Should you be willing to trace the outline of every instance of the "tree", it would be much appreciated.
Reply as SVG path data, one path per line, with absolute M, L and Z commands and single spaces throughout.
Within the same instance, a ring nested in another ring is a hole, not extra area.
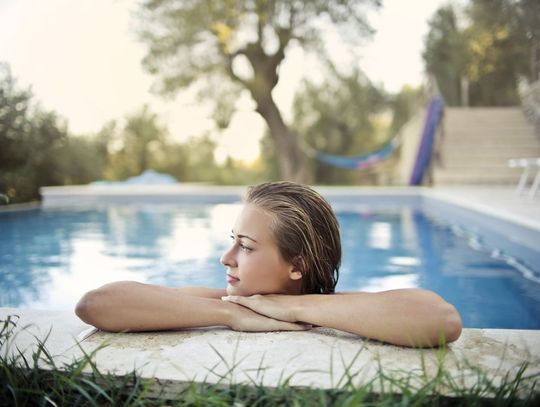
M 466 69 L 470 84 L 470 99 L 471 105 L 514 105 L 519 104 L 519 98 L 517 90 L 517 83 L 519 76 L 528 74 L 528 50 L 526 36 L 518 10 L 512 0 L 471 0 L 470 4 L 466 11 L 471 23 L 465 30 L 466 44 L 469 57 Z
M 532 82 L 536 81 L 540 79 L 540 2 L 537 0 L 517 0 L 517 9 L 518 19 L 520 26 L 525 32 L 526 43 L 527 43 L 529 50 L 529 80 Z
M 442 94 L 448 105 L 460 105 L 462 99 L 467 99 L 472 106 L 514 105 L 518 103 L 517 82 L 520 76 L 529 74 L 530 70 L 529 56 L 534 49 L 533 43 L 539 32 L 534 23 L 540 24 L 538 1 L 531 3 L 527 0 L 471 0 L 462 10 L 462 28 L 458 24 L 457 12 L 450 6 L 441 7 L 431 20 L 424 55 L 427 70 L 435 75 Z M 462 89 L 461 83 L 465 83 L 469 86 Z
M 430 29 L 426 38 L 425 49 L 423 55 L 427 71 L 435 76 L 439 88 L 445 100 L 446 104 L 453 106 L 460 105 L 462 100 L 461 89 L 461 81 L 465 76 L 465 72 L 468 55 L 466 50 L 465 39 L 463 33 L 458 26 L 458 20 L 455 9 L 451 6 L 444 6 L 437 10 L 429 22 Z
M 149 111 L 147 106 L 144 106 L 141 111 L 134 114 L 128 117 L 124 130 L 124 149 L 133 159 L 134 168 L 135 174 L 139 174 L 151 167 L 151 160 L 152 150 L 156 150 L 160 148 L 165 141 L 167 130 L 159 124 L 158 115 Z
M 286 56 L 287 50 L 294 45 L 302 47 L 306 50 L 321 53 L 321 23 L 334 24 L 344 34 L 356 39 L 364 36 L 370 31 L 364 17 L 364 6 L 379 6 L 380 0 L 343 0 L 335 3 L 324 0 L 196 0 L 146 0 L 139 13 L 141 39 L 148 44 L 149 49 L 143 63 L 147 70 L 160 78 L 158 90 L 164 94 L 174 94 L 177 90 L 194 85 L 199 79 L 204 79 L 206 85 L 204 94 L 214 99 L 220 127 L 226 127 L 233 111 L 236 98 L 242 90 L 247 90 L 256 104 L 256 110 L 267 123 L 270 135 L 279 157 L 282 178 L 306 182 L 309 177 L 297 137 L 284 121 L 271 93 L 279 81 L 279 69 Z
M 11 75 L 9 67 L 5 64 L 0 64 L 0 193 L 7 195 L 12 202 L 21 202 L 39 199 L 39 187 L 49 185 L 59 185 L 63 183 L 64 175 L 58 158 L 68 138 L 67 125 L 53 112 L 46 111 L 32 102 L 32 93 L 28 90 L 22 90 L 18 88 L 16 81 Z
M 70 135 L 66 142 L 58 152 L 57 158 L 63 177 L 63 184 L 74 185 L 87 184 L 93 181 L 100 180 L 106 167 L 108 158 L 106 146 L 103 144 L 103 140 L 96 136 L 85 135 L 79 136 Z
M 0 63 L 0 168 L 4 171 L 12 170 L 24 164 L 28 152 L 26 151 L 31 132 L 31 127 L 29 117 L 29 112 L 32 95 L 30 91 L 18 89 L 16 81 L 12 76 L 9 66 L 4 63 Z
M 105 171 L 105 175 L 107 179 L 118 180 L 137 175 L 150 168 L 155 168 L 158 164 L 156 157 L 165 147 L 167 140 L 167 129 L 160 125 L 158 115 L 149 111 L 148 107 L 144 106 L 141 110 L 127 117 L 126 122 L 122 129 L 118 132 L 115 124 L 109 123 L 104 127 L 100 133 L 101 139 L 109 145 L 116 143 L 118 144 L 116 151 L 112 151 L 109 155 L 108 165 Z M 115 150 L 113 146 L 111 150 Z

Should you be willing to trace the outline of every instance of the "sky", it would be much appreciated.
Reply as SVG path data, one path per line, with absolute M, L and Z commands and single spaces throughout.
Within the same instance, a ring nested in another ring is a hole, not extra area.
M 145 54 L 145 47 L 134 35 L 132 13 L 138 2 L 134 0 L 0 0 L 0 61 L 8 63 L 19 87 L 31 88 L 36 100 L 45 108 L 55 111 L 68 122 L 68 129 L 75 134 L 90 134 L 98 131 L 108 121 L 121 119 L 138 111 L 146 104 L 157 113 L 173 139 L 180 141 L 209 132 L 218 142 L 217 158 L 222 161 L 227 155 L 249 162 L 259 154 L 259 141 L 265 129 L 264 121 L 254 111 L 254 104 L 247 96 L 238 102 L 238 109 L 228 130 L 217 133 L 211 119 L 209 107 L 197 102 L 189 92 L 182 92 L 173 100 L 165 100 L 150 91 L 155 79 L 143 71 L 141 61 Z M 387 91 L 396 92 L 405 84 L 417 86 L 424 80 L 423 71 L 422 52 L 429 19 L 437 8 L 450 0 L 383 0 L 383 6 L 379 11 L 370 13 L 369 22 L 376 31 L 374 36 L 354 51 L 359 57 L 352 60 L 351 53 L 344 49 L 338 39 L 330 35 L 328 39 L 328 49 L 332 49 L 336 60 L 343 64 L 358 64 L 373 82 L 383 86 Z M 286 60 L 280 70 L 280 82 L 274 91 L 274 96 L 286 120 L 289 116 L 294 93 L 305 74 L 306 57 L 299 49 L 293 49 L 286 55 Z

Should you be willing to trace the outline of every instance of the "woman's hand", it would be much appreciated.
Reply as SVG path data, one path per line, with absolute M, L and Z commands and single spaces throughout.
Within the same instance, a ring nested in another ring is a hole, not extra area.
M 281 295 L 260 295 L 258 294 L 247 297 L 241 296 L 226 296 L 222 297 L 222 300 L 238 304 L 266 317 L 281 321 L 292 322 L 297 322 L 295 311 L 294 302 L 297 296 Z
M 260 314 L 253 310 L 249 309 L 249 307 L 243 306 L 239 304 L 231 304 L 229 323 L 227 325 L 232 329 L 236 331 L 261 332 L 266 331 L 301 331 L 311 329 L 310 325 L 284 321 Z M 243 298 L 251 298 L 249 297 L 240 297 Z M 234 301 L 227 301 L 231 303 Z
M 337 329 L 373 339 L 398 345 L 418 347 L 428 347 L 439 346 L 442 338 L 446 343 L 455 341 L 460 335 L 462 327 L 460 316 L 455 307 L 445 301 L 435 293 L 420 289 L 398 289 L 374 293 L 357 292 L 344 295 L 337 294 L 333 295 L 318 294 L 300 295 L 256 295 L 248 297 L 236 296 L 221 297 L 224 302 L 237 304 L 270 318 L 291 323 L 298 322 Z

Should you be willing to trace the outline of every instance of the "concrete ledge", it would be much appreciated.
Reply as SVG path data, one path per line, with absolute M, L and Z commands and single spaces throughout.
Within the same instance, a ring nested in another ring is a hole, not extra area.
M 83 323 L 72 313 L 0 308 L 0 320 L 4 320 L 10 315 L 19 315 L 17 333 L 12 339 L 11 351 L 15 346 L 28 353 L 36 346 L 37 340 L 48 336 L 46 347 L 59 364 L 97 350 L 95 360 L 100 371 L 123 375 L 136 369 L 143 378 L 171 385 L 193 381 L 211 383 L 255 383 L 273 387 L 287 379 L 292 386 L 308 386 L 322 388 L 341 388 L 351 375 L 354 385 L 368 383 L 381 368 L 388 374 L 405 377 L 413 373 L 423 373 L 427 379 L 435 375 L 442 360 L 447 371 L 465 387 L 474 387 L 481 379 L 478 370 L 497 383 L 509 374 L 516 373 L 524 363 L 529 363 L 524 375 L 540 374 L 540 331 L 465 329 L 460 339 L 449 345 L 445 351 L 434 349 L 417 350 L 378 343 L 333 329 L 317 328 L 307 332 L 284 332 L 252 333 L 236 332 L 220 327 L 169 332 L 126 333 L 116 334 L 97 331 L 77 345 L 77 337 L 88 332 L 89 326 Z
M 216 202 L 223 203 L 236 202 L 240 201 L 246 190 L 247 186 L 221 186 L 194 184 L 180 184 L 176 185 L 97 185 L 46 187 L 40 188 L 43 208 L 54 207 L 118 203 L 131 203 L 135 200 L 142 203 L 154 202 L 167 203 L 212 203 Z M 396 195 L 402 199 L 420 199 L 420 191 L 425 188 L 419 187 L 350 187 L 328 186 L 315 186 L 314 188 L 330 200 L 347 200 L 351 198 L 373 199 L 390 198 L 394 204 Z
M 448 187 L 444 188 L 424 189 L 422 193 L 425 197 L 436 199 L 447 203 L 470 210 L 475 213 L 487 215 L 493 218 L 516 224 L 528 229 L 534 230 L 540 233 L 540 207 L 538 203 L 527 199 L 521 196 L 515 195 L 513 188 L 488 188 L 479 186 L 474 188 L 455 187 L 455 188 Z
M 152 203 L 156 202 L 163 203 L 190 203 L 194 202 L 221 203 L 235 202 L 240 200 L 244 193 L 246 187 L 236 186 L 213 186 L 194 184 L 180 184 L 176 185 L 91 185 L 77 186 L 43 187 L 39 189 L 42 196 L 42 207 L 46 208 L 51 207 L 74 206 L 116 203 L 124 203 L 143 202 Z

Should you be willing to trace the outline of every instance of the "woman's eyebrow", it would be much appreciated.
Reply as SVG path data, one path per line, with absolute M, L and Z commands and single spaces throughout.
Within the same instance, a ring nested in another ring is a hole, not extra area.
M 255 239 L 247 235 L 241 234 L 237 234 L 236 237 L 241 238 L 246 238 L 256 243 L 258 243 Z M 231 232 L 234 236 L 235 235 L 234 230 L 231 230 Z

